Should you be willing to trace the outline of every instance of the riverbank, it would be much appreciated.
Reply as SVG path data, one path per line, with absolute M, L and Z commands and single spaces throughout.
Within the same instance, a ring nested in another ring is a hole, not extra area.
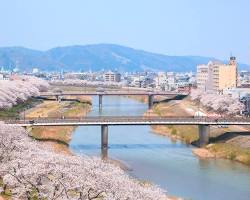
M 63 117 L 67 118 L 68 117 L 82 117 L 86 115 L 91 109 L 91 98 L 83 96 L 84 97 L 76 97 L 80 102 L 68 101 L 59 102 L 57 101 L 45 101 L 31 109 L 26 112 L 26 117 L 28 118 L 51 117 L 55 117 L 59 118 Z M 69 154 L 68 145 L 75 127 L 71 126 L 65 126 L 61 127 L 55 126 L 50 127 L 34 127 L 31 129 L 29 131 L 30 136 L 37 140 L 42 141 L 51 146 L 52 146 L 55 151 L 64 153 Z
M 44 101 L 43 103 L 31 109 L 26 112 L 26 118 L 32 117 L 30 118 L 43 117 L 58 117 L 62 116 L 69 117 L 76 117 L 85 116 L 90 110 L 89 108 L 83 112 L 83 110 L 78 110 L 83 107 L 80 103 L 72 102 L 64 102 L 48 101 Z M 75 129 L 72 127 L 62 127 L 62 129 L 59 127 L 40 127 L 42 128 L 37 127 L 30 130 L 30 136 L 37 140 L 39 140 L 48 145 L 53 147 L 53 149 L 57 152 L 65 154 L 70 154 L 68 150 L 68 144 L 71 138 L 71 134 Z M 109 159 L 104 162 L 117 166 L 126 172 L 131 170 L 127 165 L 122 162 L 118 160 Z M 145 183 L 138 180 L 139 184 L 146 188 L 153 186 L 153 184 Z M 176 198 L 171 196 L 171 197 L 165 199 L 176 200 L 181 198 Z M 85 100 L 84 104 L 86 102 L 86 98 L 81 100 Z M 91 103 L 87 103 L 89 106 Z M 87 101 L 91 101 L 91 99 Z
M 250 135 L 247 128 L 238 126 L 221 127 L 215 126 L 210 126 L 210 144 L 202 148 L 194 148 L 193 153 L 197 156 L 203 159 L 210 158 L 222 158 L 240 162 L 250 166 Z M 198 110 L 205 113 L 209 112 L 205 108 L 201 107 L 200 108 L 193 102 L 188 98 L 183 99 L 185 100 L 179 101 L 172 101 L 165 103 L 161 103 L 154 105 L 153 109 L 147 112 L 145 115 L 172 116 L 194 116 L 194 113 Z M 195 144 L 198 140 L 198 126 L 176 126 L 151 126 L 153 132 L 157 134 L 164 135 L 170 137 L 174 140 L 180 140 L 188 144 Z
M 38 100 L 33 98 L 29 98 L 27 101 L 20 103 L 11 107 L 12 108 L 0 109 L 0 120 L 6 118 L 22 118 L 24 117 L 23 112 L 24 110 L 29 109 L 38 105 L 41 103 L 41 100 Z

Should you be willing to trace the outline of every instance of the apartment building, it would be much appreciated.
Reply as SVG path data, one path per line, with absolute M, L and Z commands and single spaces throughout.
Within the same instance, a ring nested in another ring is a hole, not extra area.
M 214 62 L 210 61 L 207 65 L 198 65 L 197 68 L 197 87 L 202 90 L 205 91 L 223 92 L 224 89 L 233 88 L 237 87 L 237 67 L 236 58 L 234 57 L 230 57 L 230 60 L 228 64 L 218 63 L 220 62 Z
M 156 89 L 161 89 L 165 88 L 165 86 L 167 83 L 167 76 L 166 72 L 158 72 L 157 76 L 155 77 L 155 81 Z
M 106 72 L 104 75 L 104 81 L 107 82 L 120 82 L 121 80 L 121 74 L 116 72 L 108 71 L 110 72 Z

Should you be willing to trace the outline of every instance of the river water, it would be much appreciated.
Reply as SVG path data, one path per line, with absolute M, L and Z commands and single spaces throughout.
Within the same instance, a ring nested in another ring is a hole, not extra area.
M 181 143 L 172 141 L 169 138 L 152 133 L 149 126 L 109 126 L 109 146 L 108 155 L 110 158 L 119 160 L 129 166 L 132 169 L 128 173 L 139 179 L 149 181 L 157 185 L 166 190 L 169 194 L 185 198 L 185 199 L 202 200 L 250 200 L 250 168 L 241 164 L 227 160 L 200 160 L 192 154 L 192 147 Z M 119 115 L 123 116 L 128 115 L 141 115 L 147 111 L 147 105 L 139 102 L 135 100 L 124 97 L 114 96 L 105 96 L 103 99 L 103 109 L 99 113 L 98 104 L 98 97 L 92 97 L 93 103 L 93 109 L 87 116 L 108 115 Z M 76 154 L 83 154 L 100 156 L 101 128 L 93 126 L 84 126 L 76 128 L 70 144 L 70 149 Z

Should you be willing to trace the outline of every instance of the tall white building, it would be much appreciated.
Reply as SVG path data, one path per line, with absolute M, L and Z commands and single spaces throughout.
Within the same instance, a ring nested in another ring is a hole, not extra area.
M 177 85 L 176 84 L 176 76 L 174 72 L 159 72 L 156 78 L 155 77 L 156 88 L 162 90 L 166 91 L 170 91 L 176 89 Z
M 225 64 L 217 62 L 210 62 L 206 65 L 198 65 L 197 68 L 197 87 L 203 91 L 207 91 L 222 92 L 224 89 L 233 88 L 237 86 L 237 77 L 238 79 L 237 70 L 237 66 L 236 59 L 235 57 L 231 57 L 229 63 Z
M 167 75 L 167 84 L 165 90 L 170 90 L 170 91 L 174 89 L 176 89 L 177 85 L 176 84 L 176 77 L 174 72 L 168 72 Z
M 156 90 L 157 89 L 163 89 L 163 91 L 167 82 L 167 79 L 166 72 L 158 72 L 158 74 L 155 79 Z

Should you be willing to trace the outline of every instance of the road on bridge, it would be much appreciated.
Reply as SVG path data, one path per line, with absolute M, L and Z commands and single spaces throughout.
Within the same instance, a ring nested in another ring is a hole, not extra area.
M 250 118 L 237 117 L 233 118 L 221 118 L 199 117 L 175 117 L 177 116 L 170 117 L 148 116 L 99 116 L 95 117 L 73 118 L 34 118 L 15 120 L 17 119 L 8 119 L 4 120 L 6 124 L 10 124 L 18 126 L 69 126 L 69 125 L 73 126 L 96 125 L 94 126 L 103 125 L 250 125 Z

